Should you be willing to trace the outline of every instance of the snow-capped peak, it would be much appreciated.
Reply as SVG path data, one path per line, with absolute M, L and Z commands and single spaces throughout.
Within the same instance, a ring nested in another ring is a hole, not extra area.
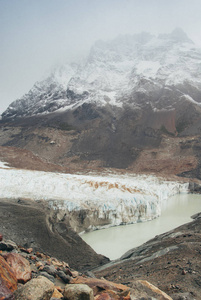
M 94 103 L 99 106 L 103 106 L 107 104 L 113 105 L 121 107 L 126 101 L 135 106 L 136 99 L 135 94 L 140 93 L 147 95 L 151 92 L 164 88 L 170 89 L 174 86 L 183 85 L 187 82 L 200 91 L 201 89 L 201 50 L 195 47 L 193 43 L 182 29 L 176 28 L 172 33 L 160 35 L 157 37 L 145 32 L 140 34 L 120 36 L 110 41 L 97 41 L 92 48 L 86 61 L 78 66 L 74 64 L 69 65 L 65 65 L 61 68 L 55 70 L 47 79 L 36 83 L 29 93 L 24 96 L 20 99 L 12 103 L 2 116 L 9 117 L 31 115 L 51 112 L 62 108 L 67 109 L 72 109 L 84 103 Z M 179 96 L 181 100 L 182 93 L 188 94 L 181 89 Z M 156 109 L 158 108 L 155 100 Z

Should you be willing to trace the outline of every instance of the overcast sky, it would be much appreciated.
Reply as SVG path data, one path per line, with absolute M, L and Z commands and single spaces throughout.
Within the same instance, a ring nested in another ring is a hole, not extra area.
M 177 27 L 181 27 L 193 41 L 201 46 L 201 0 L 0 0 L 0 114 L 4 111 L 10 103 L 20 97 L 30 89 L 36 81 L 40 79 L 53 66 L 64 61 L 74 60 L 87 53 L 94 41 L 101 39 L 106 40 L 113 38 L 120 34 L 132 34 L 147 31 L 154 34 L 163 33 L 169 33 Z

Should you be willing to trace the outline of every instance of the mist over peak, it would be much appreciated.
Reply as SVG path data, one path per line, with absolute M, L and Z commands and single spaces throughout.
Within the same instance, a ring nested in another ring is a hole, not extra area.
M 193 40 L 196 44 L 201 45 L 200 37 L 201 17 L 200 19 L 201 3 L 199 0 L 167 1 L 157 1 L 153 0 L 147 1 L 128 0 L 124 1 L 119 0 L 97 1 L 67 1 L 61 0 L 58 5 L 57 1 L 36 1 L 30 0 L 29 2 L 25 1 L 14 1 L 11 6 L 10 1 L 0 1 L 0 38 L 2 42 L 0 52 L 0 96 L 1 102 L 0 113 L 15 99 L 24 94 L 51 66 L 60 63 L 74 61 L 87 54 L 90 47 L 97 40 L 109 41 L 116 36 L 129 43 L 131 36 L 141 44 L 146 43 L 149 36 L 145 33 L 150 32 L 157 36 L 161 33 L 167 33 L 178 27 L 182 28 L 189 38 Z M 172 35 L 176 38 L 187 40 L 185 36 L 177 33 Z M 140 32 L 144 32 L 144 34 L 137 35 Z
M 200 67 L 201 55 L 201 49 L 193 46 L 183 31 L 177 30 L 160 37 L 147 33 L 126 35 L 122 35 L 108 41 L 96 42 L 91 51 L 84 64 L 77 65 L 67 64 L 56 70 L 44 80 L 35 84 L 31 90 L 22 97 L 11 103 L 2 116 L 1 124 L 30 128 L 29 134 L 25 129 L 22 141 L 22 147 L 33 146 L 37 151 L 37 145 L 42 143 L 44 149 L 48 146 L 55 156 L 54 162 L 68 165 L 72 164 L 76 168 L 86 162 L 91 162 L 87 166 L 121 168 L 130 168 L 134 171 L 145 170 L 161 170 L 161 163 L 165 172 L 177 174 L 196 168 L 195 160 L 189 158 L 189 152 L 184 152 L 187 156 L 182 163 L 178 157 L 186 147 L 186 144 L 183 149 L 180 143 L 184 136 L 190 137 L 200 135 L 201 105 L 201 71 Z M 158 155 L 164 151 L 164 145 L 160 142 L 167 137 L 168 154 L 168 159 L 158 161 Z M 10 146 L 18 145 L 19 138 L 12 135 L 4 142 Z M 49 128 L 52 133 L 57 133 L 50 138 L 43 138 L 44 128 Z M 39 127 L 42 132 L 35 136 L 31 134 L 35 127 Z M 178 146 L 172 148 L 168 141 L 171 136 Z M 65 141 L 61 143 L 56 134 L 67 137 Z M 177 149 L 174 161 L 172 161 L 173 149 Z M 141 153 L 145 153 L 146 160 L 140 160 Z M 199 146 L 196 156 L 200 159 Z M 153 159 L 156 159 L 153 167 Z M 139 165 L 135 162 L 139 159 Z M 3 137 L 6 132 L 2 131 Z M 152 149 L 150 153 L 147 149 Z M 194 156 L 194 152 L 190 154 Z
M 16 101 L 13 102 L 3 114 L 3 118 L 11 118 L 48 113 L 63 109 L 64 110 L 73 109 L 87 103 L 94 103 L 101 107 L 107 104 L 114 106 L 121 107 L 129 103 L 133 108 L 139 105 L 137 97 L 137 93 L 147 94 L 152 93 L 159 89 L 180 85 L 184 86 L 185 82 L 189 82 L 196 89 L 200 89 L 201 82 L 199 78 L 201 77 L 198 61 L 201 57 L 200 50 L 192 50 L 192 42 L 181 28 L 177 28 L 168 34 L 156 36 L 146 32 L 130 35 L 120 35 L 113 39 L 95 42 L 84 62 L 80 64 L 73 63 L 65 64 L 55 70 L 41 82 L 37 82 L 30 91 Z M 158 101 L 151 105 L 153 110 L 164 109 L 173 109 L 172 104 Z M 199 97 L 186 91 L 189 101 L 199 102 Z M 140 106 L 145 104 L 144 100 L 140 100 Z M 182 89 L 182 96 L 184 92 Z
M 185 42 L 194 44 L 194 43 L 188 36 L 184 31 L 182 28 L 178 27 L 176 28 L 169 34 L 161 34 L 160 33 L 159 38 L 166 39 L 171 39 L 176 42 L 185 43 Z

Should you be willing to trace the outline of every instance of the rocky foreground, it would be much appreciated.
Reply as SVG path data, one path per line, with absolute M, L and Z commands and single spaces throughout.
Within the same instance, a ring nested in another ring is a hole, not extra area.
M 67 219 L 58 212 L 54 213 L 41 203 L 21 199 L 10 201 L 5 199 L 0 201 L 0 231 L 3 235 L 3 239 L 0 243 L 0 300 L 13 299 L 17 300 L 78 299 L 112 300 L 159 299 L 174 299 L 201 300 L 201 292 L 201 214 L 195 215 L 193 221 L 167 233 L 158 236 L 139 247 L 132 249 L 117 260 L 110 262 L 106 257 L 99 255 L 88 246 L 70 227 Z
M 135 282 L 135 288 L 129 288 L 128 286 L 108 281 L 104 279 L 100 279 L 94 278 L 93 273 L 88 272 L 88 277 L 86 274 L 80 273 L 70 268 L 68 264 L 55 258 L 39 252 L 33 252 L 32 248 L 25 249 L 27 248 L 17 246 L 14 242 L 7 240 L 0 241 L 0 299 L 4 300 L 8 299 L 13 300 L 50 300 L 62 299 L 75 300 L 89 300 L 102 300 L 117 299 L 121 300 L 140 299 L 159 299 L 170 300 L 172 298 L 148 282 L 143 280 L 139 280 Z M 2 235 L 0 235 L 0 239 L 2 239 Z

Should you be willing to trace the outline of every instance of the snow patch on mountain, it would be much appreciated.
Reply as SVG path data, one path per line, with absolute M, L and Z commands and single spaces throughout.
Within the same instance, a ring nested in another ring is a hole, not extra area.
M 169 197 L 181 192 L 188 192 L 188 184 L 178 182 L 168 181 L 152 176 L 138 176 L 111 174 L 106 174 L 102 176 L 96 175 L 78 175 L 53 173 L 15 169 L 7 169 L 3 166 L 0 170 L 0 198 L 26 198 L 36 200 L 46 200 L 52 208 L 66 210 L 70 214 L 76 211 L 87 211 L 88 217 L 94 220 L 94 218 L 103 219 L 107 220 L 107 226 L 113 226 L 123 224 L 135 223 L 139 221 L 143 221 L 150 220 L 160 215 L 161 211 L 161 207 L 165 204 Z M 89 225 L 88 229 L 94 229 L 101 226 L 97 226 L 93 222 L 93 226 Z
M 6 164 L 8 163 L 2 162 L 0 160 L 0 168 L 11 168 Z
M 140 61 L 140 62 L 136 64 L 136 74 L 141 75 L 146 74 L 147 77 L 155 77 L 158 71 L 161 66 L 160 62 L 156 61 L 155 62 L 153 61 Z
M 193 99 L 193 98 L 188 95 L 185 95 L 185 94 L 181 96 L 181 99 L 184 99 L 190 102 L 199 106 L 201 106 L 201 103 L 199 103 Z

